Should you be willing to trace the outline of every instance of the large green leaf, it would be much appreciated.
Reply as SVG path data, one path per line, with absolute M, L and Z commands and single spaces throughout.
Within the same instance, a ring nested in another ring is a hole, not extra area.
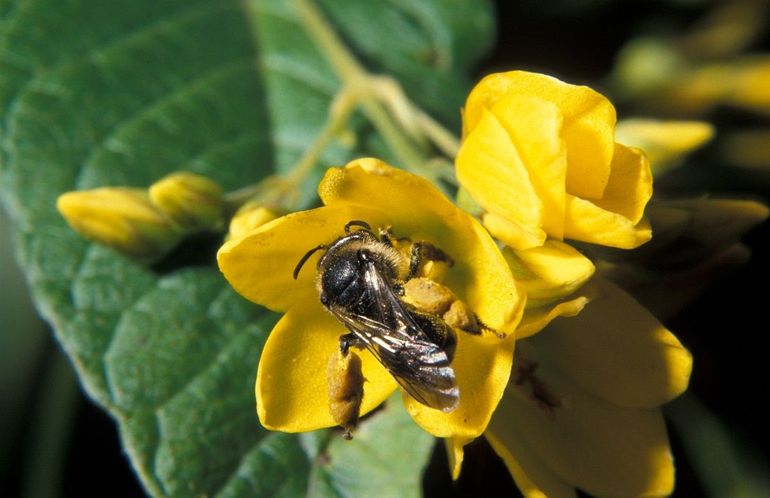
M 195 265 L 173 261 L 150 270 L 81 239 L 67 227 L 55 209 L 55 197 L 66 191 L 106 185 L 146 186 L 168 172 L 183 169 L 211 176 L 231 190 L 289 168 L 320 131 L 340 81 L 302 27 L 289 1 L 257 0 L 250 6 L 227 0 L 1 0 L 0 9 L 0 192 L 15 226 L 17 252 L 42 315 L 52 323 L 88 394 L 116 418 L 125 447 L 148 492 L 156 496 L 361 496 L 370 484 L 379 482 L 383 493 L 396 496 L 417 485 L 430 441 L 395 407 L 372 416 L 352 443 L 329 440 L 326 432 L 303 437 L 263 431 L 254 415 L 253 382 L 261 347 L 276 317 L 237 296 L 222 279 L 213 262 L 214 244 L 202 248 Z M 487 48 L 492 36 L 489 4 L 472 0 L 375 0 L 323 0 L 320 4 L 353 52 L 373 71 L 391 74 L 401 81 L 411 98 L 451 126 L 457 127 L 458 110 L 468 86 L 468 68 Z M 321 165 L 339 164 L 372 150 L 334 145 L 322 156 Z M 414 459 L 391 458 L 399 447 Z M 371 135 L 359 144 L 378 143 Z

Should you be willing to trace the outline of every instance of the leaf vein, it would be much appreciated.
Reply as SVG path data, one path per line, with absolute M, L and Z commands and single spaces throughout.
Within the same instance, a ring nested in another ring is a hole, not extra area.
M 122 45 L 132 43 L 134 39 L 150 35 L 152 33 L 166 29 L 170 26 L 182 23 L 188 19 L 204 13 L 209 10 L 214 10 L 221 7 L 220 5 L 212 4 L 206 0 L 199 0 L 195 2 L 183 4 L 179 10 L 143 25 L 139 28 L 122 33 L 113 39 L 97 46 L 88 51 L 79 53 L 71 57 L 64 57 L 56 63 L 46 68 L 36 68 L 36 73 L 31 73 L 27 79 L 19 83 L 17 90 L 8 100 L 5 106 L 6 111 L 0 131 L 6 130 L 15 112 L 22 95 L 39 81 L 45 80 L 49 75 L 58 71 L 70 64 L 74 64 L 78 61 L 93 59 L 98 59 L 101 55 Z M 3 47 L 2 52 L 7 53 L 7 47 Z
M 168 103 L 180 98 L 180 94 L 192 93 L 201 88 L 205 88 L 211 81 L 241 70 L 248 63 L 248 59 L 240 57 L 233 60 L 223 61 L 214 66 L 208 68 L 196 77 L 186 80 L 182 84 L 168 88 L 165 92 L 136 109 L 118 121 L 114 125 L 103 137 L 100 142 L 92 148 L 79 169 L 75 182 L 75 189 L 90 187 L 82 184 L 84 172 L 97 165 L 98 153 L 106 149 L 109 143 L 115 139 L 123 130 L 128 129 L 143 118 L 152 114 Z

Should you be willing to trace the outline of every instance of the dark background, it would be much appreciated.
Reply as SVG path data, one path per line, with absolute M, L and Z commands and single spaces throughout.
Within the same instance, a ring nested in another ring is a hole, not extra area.
M 760 346 L 769 331 L 763 313 L 767 308 L 768 250 L 770 246 L 770 227 L 767 222 L 744 237 L 754 256 L 748 264 L 715 282 L 708 291 L 667 324 L 694 354 L 695 362 L 690 391 L 724 423 L 731 436 L 766 461 L 770 456 L 770 431 L 766 428 L 769 412 L 766 407 L 767 351 Z M 601 1 L 510 1 L 498 0 L 499 40 L 493 53 L 478 70 L 479 76 L 495 70 L 526 69 L 545 72 L 573 83 L 588 83 L 601 90 L 620 47 L 634 35 L 656 29 L 684 29 L 703 14 L 709 2 Z M 145 496 L 122 452 L 113 420 L 80 394 L 72 419 L 61 496 L 107 495 L 115 497 Z M 12 393 L 21 421 L 4 439 L 10 450 L 0 455 L 5 460 L 0 467 L 0 495 L 16 496 L 21 489 L 28 449 L 35 438 L 32 429 L 40 410 L 36 404 L 61 353 L 42 323 L 33 326 L 42 331 L 40 343 L 34 346 L 32 377 L 25 380 L 23 391 Z M 437 445 L 424 480 L 427 497 L 496 496 L 496 489 L 506 489 L 508 497 L 513 486 L 504 465 L 483 440 L 470 445 L 460 481 L 450 482 L 443 445 Z M 749 193 L 768 202 L 770 195 L 770 172 L 762 178 L 716 160 L 715 143 L 701 150 L 688 161 L 688 165 L 666 180 L 663 186 L 690 195 L 704 192 Z M 676 431 L 670 431 L 677 468 L 677 497 L 703 497 L 704 491 Z M 768 126 L 768 119 L 736 111 L 717 110 L 704 118 L 716 124 L 719 130 L 737 127 Z M 639 115 L 633 103 L 618 103 L 619 117 Z M 766 34 L 751 47 L 756 51 L 770 51 L 770 37 Z

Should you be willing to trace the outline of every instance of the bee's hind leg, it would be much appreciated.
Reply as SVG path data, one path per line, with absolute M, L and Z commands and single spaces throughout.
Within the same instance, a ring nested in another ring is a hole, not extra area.
M 422 265 L 427 261 L 434 261 L 443 262 L 452 267 L 455 261 L 442 250 L 428 242 L 422 241 L 417 241 L 412 244 L 410 257 L 409 272 L 407 280 L 418 276 Z
M 353 333 L 347 333 L 339 337 L 340 347 L 340 351 L 344 356 L 348 354 L 349 349 L 352 347 L 361 348 L 365 348 L 365 343 L 357 336 Z

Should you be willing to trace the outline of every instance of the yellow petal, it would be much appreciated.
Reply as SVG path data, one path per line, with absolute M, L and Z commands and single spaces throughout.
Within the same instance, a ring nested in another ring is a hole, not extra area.
M 653 236 L 648 222 L 644 218 L 636 225 L 623 215 L 602 209 L 590 201 L 568 195 L 567 200 L 565 223 L 565 238 L 596 244 L 625 249 L 635 248 L 646 242 Z
M 343 205 L 366 212 L 365 206 L 376 206 L 385 218 L 379 222 L 372 222 L 372 227 L 391 225 L 395 236 L 409 236 L 413 241 L 422 240 L 427 241 L 442 249 L 454 259 L 454 266 L 447 271 L 443 283 L 474 311 L 485 324 L 503 333 L 512 332 L 520 319 L 525 301 L 503 257 L 492 238 L 476 220 L 453 204 L 427 180 L 387 165 L 377 159 L 359 159 L 342 168 L 330 168 L 319 186 L 319 194 L 324 202 L 330 206 Z
M 329 358 L 339 349 L 339 336 L 348 333 L 346 329 L 322 307 L 317 298 L 307 302 L 299 302 L 284 315 L 271 332 L 262 352 L 256 382 L 257 410 L 261 424 L 268 429 L 289 432 L 303 432 L 336 425 L 330 413 L 326 374 Z M 396 388 L 396 381 L 367 350 L 359 353 L 365 380 L 361 415 L 368 413 L 386 399 Z
M 470 440 L 480 436 L 484 431 L 493 413 L 509 379 L 513 357 L 514 335 L 502 340 L 489 333 L 474 335 L 458 332 L 458 341 L 455 357 L 452 363 L 460 392 L 460 404 L 453 412 L 445 413 L 421 404 L 404 393 L 405 405 L 416 422 L 427 431 L 439 437 L 448 437 Z
M 729 103 L 759 112 L 770 113 L 770 97 L 767 90 L 770 86 L 770 56 L 764 55 L 745 57 L 734 64 L 733 91 L 728 95 Z
M 531 231 L 527 230 L 531 227 L 523 227 L 516 223 L 511 222 L 508 218 L 491 212 L 486 212 L 482 214 L 482 221 L 484 226 L 489 232 L 494 237 L 509 247 L 519 248 L 523 250 L 537 247 L 543 244 L 546 239 L 547 235 L 544 230 L 538 229 Z
M 447 453 L 450 472 L 450 474 L 453 480 L 457 480 L 459 478 L 464 458 L 464 446 L 473 440 L 472 439 L 459 437 L 444 438 L 445 449 Z
M 659 410 L 643 410 L 622 408 L 588 394 L 573 385 L 563 377 L 550 371 L 541 364 L 533 373 L 548 392 L 561 402 L 561 406 L 545 409 L 532 399 L 528 383 L 510 385 L 498 408 L 490 429 L 495 438 L 505 441 L 518 434 L 534 455 L 565 482 L 596 496 L 614 497 L 667 495 L 672 491 L 674 482 L 674 468 L 662 415 Z
M 491 112 L 483 110 L 478 124 L 462 143 L 456 159 L 456 171 L 459 182 L 485 210 L 506 220 L 517 227 L 519 241 L 512 241 L 514 247 L 521 248 L 533 247 L 542 244 L 546 235 L 542 228 L 544 215 L 542 201 L 531 181 L 530 176 L 519 152 L 504 127 Z
M 648 159 L 640 150 L 628 147 L 621 144 L 616 144 L 609 181 L 603 198 L 593 202 L 599 207 L 605 210 L 617 213 L 629 219 L 632 224 L 637 224 L 641 219 L 644 213 L 644 209 L 652 194 L 652 176 Z
M 276 218 L 276 214 L 257 201 L 252 201 L 243 205 L 230 220 L 228 235 L 228 239 L 238 238 Z
M 532 451 L 523 440 L 516 429 L 512 424 L 508 423 L 504 417 L 496 416 L 492 420 L 485 436 L 494 450 L 502 459 L 525 498 L 573 498 L 577 495 L 575 489 L 550 470 Z
M 552 322 L 547 330 L 527 340 L 538 361 L 551 366 L 591 393 L 622 406 L 648 408 L 659 406 L 682 393 L 687 387 L 692 366 L 692 357 L 676 338 L 648 312 L 620 288 L 609 282 L 596 279 L 598 294 L 577 317 Z
M 488 75 L 473 89 L 467 100 L 464 112 L 464 136 L 469 135 L 480 123 L 484 109 L 489 109 L 503 96 L 513 94 L 529 95 L 551 102 L 557 106 L 563 117 L 563 138 L 567 144 L 568 169 L 567 174 L 567 192 L 585 198 L 600 198 L 608 181 L 614 141 L 615 109 L 606 98 L 588 87 L 571 85 L 546 75 L 521 71 L 512 71 Z
M 382 216 L 367 208 L 354 208 L 350 206 L 334 206 L 293 213 L 267 223 L 241 237 L 230 240 L 221 247 L 218 253 L 219 266 L 225 277 L 238 293 L 252 301 L 276 311 L 285 311 L 300 301 L 319 300 L 314 282 L 316 274 L 315 267 L 319 254 L 307 261 L 297 279 L 293 278 L 294 269 L 305 253 L 321 244 L 328 244 L 343 234 L 343 226 L 352 219 L 371 219 L 376 223 L 382 221 Z
M 506 247 L 503 254 L 511 268 L 515 278 L 523 287 L 527 295 L 527 308 L 534 308 L 570 295 L 582 286 L 594 274 L 595 268 L 592 262 L 581 253 L 571 246 L 560 241 L 549 239 L 540 247 L 524 250 L 512 250 Z
M 492 112 L 507 132 L 529 175 L 529 179 L 543 204 L 543 216 L 542 227 L 550 237 L 561 239 L 563 234 L 566 187 L 567 159 L 565 145 L 561 138 L 562 120 L 559 110 L 554 104 L 533 96 L 513 94 L 502 97 L 492 108 Z M 498 177 L 492 181 L 501 181 Z
M 643 150 L 649 159 L 650 163 L 655 175 L 662 173 L 689 153 L 702 146 L 713 138 L 715 130 L 711 124 L 701 121 L 666 121 L 650 119 L 628 119 L 619 121 L 617 125 L 615 138 L 617 142 Z
M 560 302 L 547 304 L 539 307 L 526 309 L 521 321 L 516 330 L 516 335 L 517 339 L 522 339 L 538 333 L 551 323 L 555 319 L 561 316 L 567 317 L 571 317 L 575 316 L 581 312 L 590 299 L 585 296 L 578 296 L 578 297 Z
M 720 159 L 728 164 L 763 171 L 770 170 L 770 129 L 763 127 L 731 132 L 720 139 L 719 143 Z

